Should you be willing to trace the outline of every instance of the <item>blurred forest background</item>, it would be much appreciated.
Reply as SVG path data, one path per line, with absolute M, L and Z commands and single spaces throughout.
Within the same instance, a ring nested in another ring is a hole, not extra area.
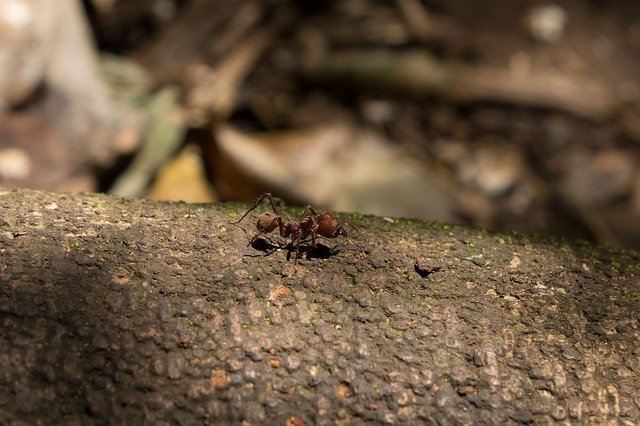
M 221 200 L 252 200 L 265 189 L 292 203 L 349 211 L 472 224 L 494 229 L 546 233 L 595 240 L 619 247 L 640 248 L 640 2 L 621 0 L 566 0 L 549 3 L 531 0 L 258 0 L 54 0 L 13 0 L 0 0 L 0 186 L 68 191 L 101 191 L 123 196 L 201 202 Z

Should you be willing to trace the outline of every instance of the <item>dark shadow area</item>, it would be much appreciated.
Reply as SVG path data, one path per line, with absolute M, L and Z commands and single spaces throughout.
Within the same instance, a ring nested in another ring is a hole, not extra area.
M 430 276 L 430 275 L 439 271 L 443 268 L 439 265 L 422 265 L 415 261 L 414 266 L 414 271 L 422 278 L 426 278 Z
M 144 420 L 154 423 L 159 419 L 182 424 L 194 424 L 202 421 L 206 407 L 190 410 L 186 389 L 189 381 L 180 379 L 193 370 L 189 363 L 194 357 L 195 324 L 203 324 L 202 314 L 195 308 L 203 290 L 193 293 L 198 285 L 191 276 L 175 276 L 154 261 L 155 241 L 130 230 L 105 237 L 66 239 L 46 231 L 21 234 L 8 243 L 0 238 L 0 247 L 7 248 L 2 257 L 6 265 L 0 277 L 0 423 L 24 422 L 30 424 L 45 423 L 109 424 L 109 419 L 118 419 L 119 424 L 142 424 Z M 209 374 L 217 364 L 215 355 L 200 363 L 197 375 Z M 213 299 L 217 301 L 215 279 L 204 284 Z M 210 314 L 209 321 L 221 321 L 216 314 Z M 186 294 L 184 279 L 191 284 Z M 207 341 L 200 341 L 199 347 L 207 346 Z
M 304 251 L 306 259 L 327 259 L 334 256 L 338 255 L 340 253 L 340 249 L 336 246 L 336 247 L 331 248 L 321 243 L 318 243 L 314 246 L 307 246 Z
M 117 398 L 123 405 L 133 390 L 122 385 L 136 380 L 124 366 L 135 360 L 136 344 L 132 332 L 125 333 L 122 321 L 131 307 L 132 295 L 128 287 L 113 284 L 111 265 L 94 258 L 89 258 L 77 253 L 57 251 L 53 246 L 43 247 L 24 236 L 24 249 L 37 250 L 30 255 L 20 252 L 0 279 L 0 289 L 4 303 L 0 310 L 1 338 L 11 349 L 11 364 L 0 367 L 5 372 L 1 386 L 15 401 L 15 407 L 4 407 L 16 417 L 5 419 L 26 421 L 47 418 L 54 423 L 63 419 L 88 422 L 87 414 L 108 419 Z M 21 264 L 20 259 L 25 259 L 34 265 Z
M 265 238 L 259 237 L 254 240 L 250 246 L 254 249 L 263 253 L 263 256 L 269 256 L 279 250 L 286 250 L 287 254 L 286 258 L 288 261 L 296 257 L 296 248 L 294 244 L 290 242 L 285 245 L 279 245 Z M 331 248 L 321 243 L 316 243 L 315 247 L 308 243 L 302 243 L 299 248 L 299 258 L 309 259 L 327 259 L 340 253 L 338 246 Z M 254 255 L 246 254 L 249 257 L 257 257 Z
M 279 245 L 275 244 L 267 239 L 261 237 L 256 239 L 249 245 L 255 250 L 263 252 L 265 256 L 269 255 L 280 249 L 286 248 Z

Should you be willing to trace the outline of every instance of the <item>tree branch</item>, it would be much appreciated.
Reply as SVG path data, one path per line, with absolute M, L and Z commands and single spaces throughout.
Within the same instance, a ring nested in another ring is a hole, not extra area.
M 324 250 L 294 266 L 272 237 L 273 254 L 245 246 L 256 229 L 247 219 L 238 226 L 228 223 L 247 207 L 231 204 L 197 205 L 130 200 L 92 194 L 74 195 L 21 190 L 0 191 L 0 416 L 5 422 L 37 423 L 86 422 L 203 424 L 212 423 L 287 424 L 389 422 L 487 423 L 568 421 L 573 422 L 640 422 L 638 295 L 639 254 L 613 252 L 602 247 L 428 223 L 351 215 L 348 220 L 359 229 L 352 237 L 367 253 L 345 240 L 322 240 Z

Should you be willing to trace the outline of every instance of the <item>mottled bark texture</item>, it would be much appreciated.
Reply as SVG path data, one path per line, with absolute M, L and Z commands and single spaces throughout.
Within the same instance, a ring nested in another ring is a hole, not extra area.
M 640 422 L 639 255 L 539 237 L 491 233 L 476 229 L 351 215 L 348 219 L 359 229 L 352 236 L 364 250 L 344 239 L 325 240 L 295 267 L 275 235 L 246 247 L 254 232 L 255 211 L 238 226 L 228 223 L 247 207 L 229 204 L 195 205 L 120 199 L 101 195 L 75 195 L 4 189 L 0 194 L 0 415 L 1 423 L 146 424 L 359 424 L 371 422 L 454 423 Z

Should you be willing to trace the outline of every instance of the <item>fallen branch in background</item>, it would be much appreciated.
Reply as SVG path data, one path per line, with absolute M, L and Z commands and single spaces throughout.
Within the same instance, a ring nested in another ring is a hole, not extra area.
M 536 108 L 548 108 L 564 111 L 577 116 L 598 121 L 609 118 L 617 111 L 619 102 L 615 94 L 604 85 L 592 79 L 567 76 L 558 72 L 521 72 L 497 67 L 447 64 L 424 51 L 405 51 L 375 50 L 340 51 L 323 54 L 313 53 L 303 64 L 300 71 L 306 78 L 322 84 L 368 90 L 379 93 L 389 93 L 416 98 L 435 96 L 457 103 L 496 102 Z

